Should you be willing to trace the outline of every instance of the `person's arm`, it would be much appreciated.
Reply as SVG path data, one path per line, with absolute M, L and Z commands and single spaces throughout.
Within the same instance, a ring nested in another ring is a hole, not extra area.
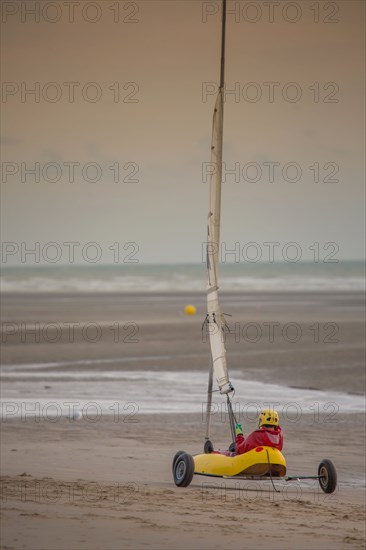
M 241 424 L 236 424 L 235 428 L 236 440 L 236 453 L 238 454 L 242 454 L 245 441 Z
M 279 428 L 280 430 L 280 439 L 279 450 L 281 451 L 283 447 L 284 437 L 284 436 L 283 432 L 281 428 Z

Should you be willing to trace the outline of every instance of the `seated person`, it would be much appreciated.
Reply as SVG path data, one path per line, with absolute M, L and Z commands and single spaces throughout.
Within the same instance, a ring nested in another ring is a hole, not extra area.
M 254 431 L 246 438 L 244 438 L 243 432 L 241 424 L 236 424 L 236 454 L 242 454 L 251 450 L 259 446 L 267 446 L 276 448 L 282 451 L 283 445 L 283 433 L 279 425 L 279 417 L 277 412 L 273 409 L 263 409 L 259 416 L 258 429 Z

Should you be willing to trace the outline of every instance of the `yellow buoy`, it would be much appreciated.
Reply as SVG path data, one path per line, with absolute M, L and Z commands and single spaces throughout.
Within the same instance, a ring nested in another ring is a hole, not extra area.
M 196 311 L 196 307 L 193 305 L 189 304 L 185 306 L 184 310 L 187 315 L 195 315 Z

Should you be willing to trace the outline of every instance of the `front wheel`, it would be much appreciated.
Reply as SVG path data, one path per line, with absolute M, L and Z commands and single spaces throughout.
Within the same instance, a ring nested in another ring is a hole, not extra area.
M 178 450 L 174 456 L 172 463 L 172 469 L 173 475 L 174 477 L 174 472 L 175 464 L 177 460 L 181 455 L 185 454 L 185 451 L 179 450 L 179 452 Z
M 214 448 L 212 442 L 210 440 L 206 440 L 204 446 L 204 452 L 205 454 L 209 454 L 213 452 Z
M 191 483 L 194 473 L 194 460 L 192 456 L 188 453 L 180 454 L 173 464 L 173 476 L 175 484 L 179 487 L 187 487 Z
M 319 482 L 321 489 L 326 493 L 332 493 L 335 491 L 337 484 L 337 473 L 334 465 L 332 461 L 328 459 L 323 459 L 320 463 L 318 468 Z

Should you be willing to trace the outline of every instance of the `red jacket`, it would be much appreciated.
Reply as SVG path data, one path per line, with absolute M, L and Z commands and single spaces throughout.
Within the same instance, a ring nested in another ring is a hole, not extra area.
M 271 428 L 261 427 L 253 432 L 245 439 L 243 435 L 236 435 L 236 454 L 242 454 L 249 451 L 254 448 L 261 446 L 267 446 L 276 448 L 282 451 L 283 445 L 283 432 L 279 426 L 273 429 Z

